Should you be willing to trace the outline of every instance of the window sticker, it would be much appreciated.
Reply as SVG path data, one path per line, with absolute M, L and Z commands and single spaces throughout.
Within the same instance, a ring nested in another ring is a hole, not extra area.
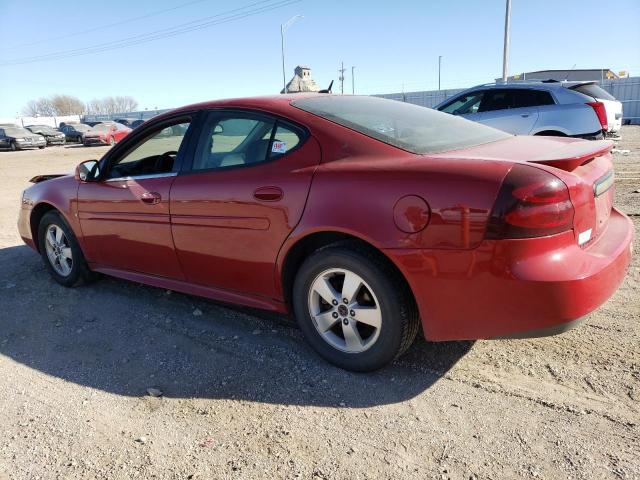
M 272 150 L 271 148 L 272 153 L 286 153 L 287 148 L 286 146 L 286 142 L 280 141 L 274 141 L 272 145 Z

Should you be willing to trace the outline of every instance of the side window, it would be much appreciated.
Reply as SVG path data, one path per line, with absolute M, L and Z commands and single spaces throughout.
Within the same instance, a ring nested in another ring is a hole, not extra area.
M 479 112 L 484 112 L 514 108 L 513 96 L 512 91 L 495 89 L 486 92 L 479 108 Z
M 165 125 L 152 131 L 140 142 L 112 165 L 108 177 L 110 178 L 167 173 L 173 172 L 174 163 L 190 123 L 189 119 L 182 118 L 174 124 Z
M 483 92 L 475 92 L 461 96 L 451 103 L 442 108 L 441 111 L 457 115 L 470 114 L 477 113 L 483 97 Z
M 216 112 L 211 112 L 204 126 L 195 154 L 192 170 L 206 170 L 230 167 L 248 166 L 258 164 L 284 155 L 297 146 L 300 142 L 302 137 L 295 130 L 275 119 L 260 115 L 254 115 L 247 113 L 228 114 Z
M 549 92 L 536 90 L 527 90 L 523 89 L 521 90 L 514 91 L 515 103 L 515 108 L 534 107 L 544 105 L 555 104 Z
M 269 150 L 269 158 L 276 158 L 287 153 L 298 145 L 301 140 L 299 134 L 288 128 L 282 125 L 278 124 L 276 128 L 275 134 Z

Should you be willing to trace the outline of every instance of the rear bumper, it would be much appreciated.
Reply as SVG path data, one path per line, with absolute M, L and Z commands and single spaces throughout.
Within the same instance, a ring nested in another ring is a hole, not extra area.
M 557 333 L 572 327 L 574 322 L 597 308 L 613 294 L 622 281 L 630 264 L 634 229 L 628 217 L 614 209 L 606 228 L 594 243 L 583 249 L 576 244 L 573 232 L 532 239 L 485 241 L 476 249 L 465 251 L 389 249 L 385 251 L 404 274 L 416 298 L 426 338 L 433 341 L 497 338 L 532 337 Z

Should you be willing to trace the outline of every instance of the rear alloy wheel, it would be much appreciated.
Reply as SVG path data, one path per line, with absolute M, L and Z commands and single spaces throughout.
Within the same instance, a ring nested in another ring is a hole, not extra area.
M 371 371 L 382 367 L 402 354 L 412 344 L 418 329 L 418 317 L 412 296 L 399 274 L 378 254 L 355 244 L 345 242 L 318 250 L 306 259 L 296 275 L 293 293 L 293 306 L 297 320 L 306 338 L 314 349 L 326 360 L 344 369 L 355 371 Z
M 17 150 L 17 146 L 15 142 L 13 141 L 11 141 L 10 145 L 10 149 L 11 151 L 15 151 Z
M 43 216 L 40 222 L 38 232 L 38 243 L 41 254 L 47 268 L 56 281 L 64 286 L 71 287 L 83 282 L 90 282 L 94 276 L 88 267 L 75 236 L 70 228 L 58 212 L 50 211 Z

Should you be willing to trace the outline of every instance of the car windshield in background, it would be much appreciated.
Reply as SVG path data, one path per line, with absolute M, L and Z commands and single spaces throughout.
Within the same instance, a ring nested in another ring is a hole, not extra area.
M 96 132 L 105 132 L 109 131 L 112 127 L 112 125 L 110 124 L 98 124 L 93 127 L 89 129 L 89 131 Z
M 6 135 L 12 136 L 14 137 L 29 136 L 33 135 L 33 132 L 31 132 L 25 129 L 21 128 L 9 128 L 5 127 L 4 130 Z
M 324 96 L 293 100 L 292 105 L 303 110 L 317 115 L 383 142 L 413 153 L 422 154 L 435 153 L 465 148 L 501 140 L 512 136 L 501 131 L 473 122 L 431 109 L 397 101 L 365 96 Z
M 617 100 L 612 95 L 596 84 L 578 84 L 569 88 L 580 93 L 590 96 L 594 98 L 606 100 Z

